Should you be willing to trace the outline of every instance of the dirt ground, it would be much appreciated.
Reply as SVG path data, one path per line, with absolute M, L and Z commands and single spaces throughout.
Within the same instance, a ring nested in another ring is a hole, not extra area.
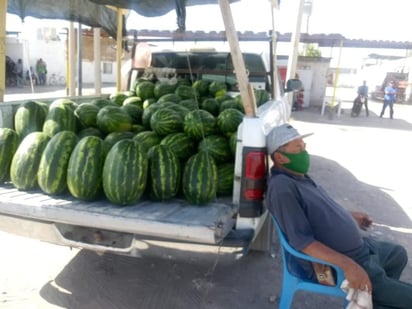
M 98 255 L 92 252 L 76 250 L 0 233 L 2 248 L 0 258 L 0 308 L 32 309 L 36 308 L 103 309 L 173 309 L 221 309 L 278 308 L 278 298 L 281 286 L 281 264 L 277 239 L 274 238 L 272 251 L 268 253 L 252 252 L 239 259 L 237 254 L 219 252 L 211 253 L 203 248 L 189 254 L 176 247 L 164 252 L 160 257 L 152 256 L 133 258 L 115 255 Z M 374 237 L 399 242 L 405 246 L 412 258 L 412 209 L 410 201 L 412 140 L 412 105 L 395 105 L 395 119 L 378 118 L 381 103 L 370 102 L 370 116 L 366 118 L 364 111 L 357 119 L 349 116 L 350 102 L 344 102 L 343 113 L 340 117 L 321 116 L 319 108 L 311 108 L 293 113 L 291 121 L 301 133 L 314 132 L 313 136 L 306 138 L 307 148 L 311 155 L 311 176 L 347 209 L 369 212 L 375 223 L 370 232 Z M 342 302 L 330 297 L 298 292 L 293 303 L 293 309 L 320 308 L 342 308 Z M 412 283 L 412 263 L 411 259 L 401 279 Z

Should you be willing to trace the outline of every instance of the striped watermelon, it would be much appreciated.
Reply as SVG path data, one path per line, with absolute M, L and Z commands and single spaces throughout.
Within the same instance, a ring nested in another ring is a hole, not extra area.
M 132 132 L 128 131 L 124 132 L 113 132 L 107 135 L 104 139 L 104 141 L 106 152 L 110 152 L 109 151 L 115 144 L 121 140 L 127 139 L 131 139 L 136 135 Z
M 33 101 L 28 101 L 21 104 L 18 108 L 14 116 L 14 124 L 15 130 L 21 140 L 30 133 L 34 132 L 38 132 L 42 131 L 43 127 L 47 114 L 47 108 L 44 107 L 44 103 L 40 103 Z
M 233 157 L 235 157 L 236 153 L 237 143 L 237 132 L 233 132 L 235 133 L 231 133 L 229 137 L 229 144 L 231 152 Z
M 100 109 L 97 105 L 90 103 L 81 103 L 75 110 L 74 113 L 75 115 L 78 119 L 80 123 L 84 128 L 91 127 L 96 127 L 97 125 L 97 115 Z
M 198 102 L 194 99 L 184 99 L 186 100 L 182 100 L 177 104 L 180 106 L 182 106 L 188 109 L 188 111 L 195 110 L 199 108 Z
M 217 129 L 217 122 L 215 117 L 207 111 L 199 109 L 199 110 L 190 111 L 184 118 L 183 127 L 185 133 L 190 137 L 194 139 L 199 140 L 209 135 L 216 133 Z
M 137 105 L 131 104 L 127 104 L 125 105 L 124 105 L 120 108 L 123 110 L 131 117 L 133 125 L 134 124 L 141 124 L 142 122 L 142 120 L 143 108 Z
M 76 132 L 77 130 L 77 119 L 74 112 L 77 107 L 76 103 L 68 99 L 57 99 L 51 104 L 45 121 L 43 127 L 43 132 L 47 134 L 50 137 L 61 131 L 65 131 L 66 130 Z
M 77 135 L 79 138 L 80 139 L 87 136 L 96 136 L 102 138 L 106 135 L 105 134 L 97 128 L 91 127 L 87 128 L 86 128 L 79 131 Z
M 50 138 L 43 132 L 32 132 L 25 137 L 18 147 L 12 159 L 10 170 L 10 178 L 16 188 L 20 190 L 29 190 L 37 187 L 37 174 L 41 157 L 44 150 Z
M 113 132 L 130 131 L 132 127 L 132 119 L 126 111 L 122 110 L 120 106 L 107 106 L 100 109 L 97 115 L 97 124 L 98 128 L 107 134 Z
M 223 163 L 225 164 L 218 165 L 217 168 L 218 179 L 217 182 L 217 194 L 222 196 L 223 195 L 227 195 L 231 194 L 233 190 L 234 172 L 234 163 Z
M 144 192 L 146 185 L 148 170 L 148 161 L 146 152 L 143 151 L 136 141 L 130 139 L 125 140 L 121 140 L 112 147 L 105 160 L 103 170 L 103 189 L 108 200 L 115 204 L 122 205 L 129 205 L 138 201 Z
M 174 93 L 174 92 L 176 88 L 176 84 L 172 84 L 167 82 L 157 82 L 154 87 L 154 97 L 158 99 L 167 94 L 169 94 Z
M 136 141 L 137 141 L 144 151 L 147 152 L 151 147 L 156 145 L 160 143 L 161 142 L 161 138 L 156 132 L 150 131 L 144 131 L 137 134 L 132 138 Z
M 154 85 L 152 82 L 148 81 L 142 81 L 137 84 L 135 89 L 136 95 L 137 96 L 141 98 L 142 100 L 143 101 L 150 98 L 154 98 Z
M 220 131 L 226 136 L 230 136 L 231 134 L 232 133 L 237 132 L 237 129 L 240 124 L 243 120 L 244 114 L 238 110 L 233 108 L 229 108 L 224 110 L 218 115 L 217 120 L 217 125 Z
M 182 130 L 182 123 L 183 119 L 179 113 L 174 110 L 170 108 L 163 108 L 156 111 L 152 116 L 150 122 L 151 129 L 159 135 L 161 136 L 165 136 L 169 134 L 178 132 Z
M 216 99 L 212 98 L 206 98 L 201 102 L 200 107 L 200 108 L 207 111 L 213 115 L 216 116 L 219 114 L 219 103 Z
M 79 141 L 73 151 L 70 157 L 67 170 L 67 185 L 70 192 L 76 198 L 83 200 L 93 200 L 97 198 L 101 192 L 102 184 L 102 172 L 105 156 L 104 147 L 104 143 L 101 138 L 94 136 L 87 136 Z
M 158 98 L 157 102 L 168 102 L 179 103 L 182 99 L 181 97 L 173 93 L 167 93 L 169 94 L 165 94 Z
M 188 158 L 193 155 L 196 151 L 195 143 L 193 139 L 192 139 L 183 132 L 179 132 L 177 133 L 173 133 L 166 136 L 161 140 L 160 144 L 168 147 L 178 158 L 183 160 Z
M 186 199 L 191 203 L 199 205 L 205 204 L 211 201 L 216 197 L 217 185 L 217 167 L 212 157 L 205 152 L 200 152 L 190 157 L 185 166 L 182 179 L 183 193 Z
M 10 168 L 11 162 L 19 144 L 19 138 L 17 134 L 13 129 L 7 128 L 0 128 L 0 182 L 4 181 L 9 180 L 10 176 Z
M 64 192 L 67 188 L 67 169 L 70 156 L 79 139 L 73 131 L 62 131 L 55 134 L 50 140 L 44 150 L 41 157 L 37 174 L 38 185 L 43 192 L 50 195 L 56 195 Z
M 151 148 L 149 159 L 150 165 L 149 169 L 150 177 L 150 195 L 151 199 L 163 201 L 168 200 L 175 196 L 179 189 L 181 172 L 180 171 L 180 162 L 174 153 L 165 145 L 156 145 Z
M 124 100 L 122 104 L 124 106 L 130 104 L 135 105 L 139 107 L 143 108 L 143 102 L 141 98 L 136 96 L 131 96 Z
M 217 164 L 229 161 L 233 158 L 231 153 L 228 139 L 226 137 L 219 135 L 210 135 L 201 140 L 198 146 L 198 151 L 204 151 L 208 152 L 213 159 L 214 159 Z

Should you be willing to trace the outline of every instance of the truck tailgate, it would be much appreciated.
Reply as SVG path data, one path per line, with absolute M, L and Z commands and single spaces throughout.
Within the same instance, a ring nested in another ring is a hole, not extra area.
M 234 225 L 237 210 L 231 204 L 231 199 L 217 200 L 204 206 L 197 206 L 189 205 L 185 200 L 175 200 L 167 202 L 142 201 L 135 205 L 122 207 L 114 205 L 103 199 L 95 202 L 84 202 L 67 195 L 56 198 L 44 194 L 39 191 L 25 192 L 17 190 L 10 183 L 0 186 L 0 214 L 32 220 L 51 222 L 102 229 L 164 239 L 176 240 L 207 244 L 218 244 L 230 231 Z

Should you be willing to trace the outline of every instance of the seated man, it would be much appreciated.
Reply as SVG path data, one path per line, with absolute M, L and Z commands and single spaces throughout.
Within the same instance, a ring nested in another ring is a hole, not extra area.
M 266 202 L 271 213 L 276 217 L 290 244 L 296 249 L 306 254 L 334 264 L 342 268 L 351 288 L 367 290 L 372 293 L 374 308 L 412 308 L 412 285 L 398 280 L 408 260 L 406 251 L 402 246 L 362 236 L 359 229 L 366 230 L 372 223 L 371 219 L 364 213 L 348 211 L 337 203 L 319 186 L 307 175 L 310 161 L 302 136 L 290 124 L 284 124 L 271 130 L 267 137 L 267 149 L 273 163 L 267 191 Z

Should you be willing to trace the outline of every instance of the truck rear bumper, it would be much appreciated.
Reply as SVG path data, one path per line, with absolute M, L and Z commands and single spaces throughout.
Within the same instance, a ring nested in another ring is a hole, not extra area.
M 114 205 L 104 200 L 93 202 L 83 202 L 68 196 L 53 198 L 40 192 L 22 192 L 9 185 L 5 185 L 0 188 L 0 229 L 13 234 L 34 238 L 53 243 L 68 246 L 88 249 L 96 251 L 109 251 L 126 254 L 131 252 L 138 246 L 137 242 L 143 239 L 154 239 L 167 241 L 213 245 L 221 244 L 226 236 L 231 233 L 235 224 L 237 210 L 227 201 L 217 201 L 204 207 L 193 206 L 182 200 L 175 200 L 168 203 L 145 201 L 132 206 L 122 207 Z

